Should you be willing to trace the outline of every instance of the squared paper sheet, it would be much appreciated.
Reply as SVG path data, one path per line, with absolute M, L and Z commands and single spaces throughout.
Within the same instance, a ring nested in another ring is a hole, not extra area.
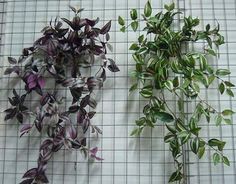
M 8 66 L 7 56 L 19 56 L 23 47 L 31 46 L 33 41 L 40 36 L 40 30 L 53 18 L 57 16 L 70 18 L 74 15 L 69 10 L 68 5 L 86 8 L 82 16 L 93 18 L 100 17 L 101 25 L 112 19 L 111 42 L 114 51 L 108 55 L 117 62 L 121 71 L 114 74 L 110 74 L 103 88 L 97 95 L 98 103 L 97 114 L 93 121 L 103 130 L 103 136 L 98 139 L 90 137 L 90 146 L 97 145 L 101 149 L 100 154 L 105 160 L 101 162 L 90 163 L 82 159 L 80 153 L 75 151 L 71 153 L 62 150 L 56 154 L 49 163 L 47 174 L 51 183 L 56 184 L 153 184 L 168 183 L 168 179 L 173 170 L 173 161 L 168 149 L 168 145 L 164 144 L 163 137 L 166 133 L 164 128 L 160 123 L 153 130 L 146 129 L 140 138 L 129 137 L 129 135 L 134 126 L 134 121 L 142 115 L 142 109 L 145 101 L 136 93 L 129 96 L 128 89 L 131 84 L 128 73 L 134 66 L 131 54 L 128 50 L 130 43 L 135 40 L 141 32 L 133 33 L 134 32 L 123 33 L 119 32 L 120 27 L 117 23 L 117 17 L 121 15 L 127 19 L 131 8 L 136 8 L 142 12 L 146 0 L 17 0 L 0 0 L 0 6 L 1 10 L 0 19 L 2 19 L 0 28 L 1 32 L 1 42 L 0 87 L 1 91 L 0 96 L 0 184 L 10 184 L 19 183 L 21 177 L 26 170 L 35 166 L 37 159 L 40 135 L 32 133 L 18 140 L 18 132 L 19 126 L 13 121 L 6 124 L 3 120 L 4 116 L 3 111 L 8 106 L 7 97 L 11 94 L 11 90 L 17 82 L 16 78 L 11 80 L 8 76 L 3 76 L 4 69 Z M 221 26 L 221 33 L 225 36 L 226 44 L 220 48 L 220 58 L 211 62 L 216 67 L 229 68 L 233 72 L 229 79 L 236 84 L 236 35 L 236 2 L 232 0 L 179 0 L 177 4 L 179 8 L 186 15 L 198 16 L 205 25 L 209 23 L 214 25 L 218 21 Z M 211 160 L 212 151 L 207 151 L 206 157 L 200 160 L 190 153 L 187 146 L 185 152 L 185 160 L 187 183 L 192 184 L 236 184 L 236 166 L 235 159 L 236 155 L 235 144 L 236 140 L 235 136 L 236 130 L 235 125 L 229 126 L 216 127 L 213 123 L 209 125 L 202 121 L 204 129 L 203 134 L 204 138 L 216 137 L 225 140 L 227 144 L 224 152 L 229 158 L 232 166 L 226 167 L 222 165 L 214 166 Z M 210 103 L 220 110 L 227 107 L 236 110 L 235 100 L 225 96 L 219 96 L 216 92 L 217 84 L 205 92 L 204 95 Z M 160 11 L 165 3 L 172 2 L 166 0 L 152 1 L 154 11 Z M 24 83 L 16 84 L 17 92 L 23 92 Z M 191 109 L 191 104 L 186 108 Z M 236 120 L 234 117 L 234 125 Z

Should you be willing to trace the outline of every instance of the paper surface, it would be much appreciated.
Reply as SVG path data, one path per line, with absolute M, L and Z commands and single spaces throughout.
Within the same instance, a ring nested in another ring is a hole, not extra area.
M 7 184 L 19 183 L 23 173 L 28 169 L 36 166 L 39 144 L 39 139 L 44 137 L 34 132 L 19 139 L 18 125 L 13 121 L 7 123 L 3 121 L 4 115 L 2 111 L 8 107 L 7 98 L 11 93 L 11 88 L 16 87 L 19 92 L 25 88 L 23 83 L 17 84 L 17 79 L 13 79 L 3 75 L 3 71 L 8 65 L 7 56 L 19 56 L 23 47 L 31 46 L 35 39 L 39 37 L 41 29 L 57 16 L 71 18 L 74 12 L 69 11 L 68 5 L 85 8 L 81 16 L 92 18 L 100 17 L 101 25 L 112 19 L 111 38 L 110 42 L 113 47 L 113 53 L 108 54 L 116 61 L 120 69 L 120 73 L 110 74 L 102 90 L 97 94 L 98 104 L 96 117 L 92 121 L 103 130 L 103 134 L 99 139 L 91 138 L 90 144 L 100 148 L 100 156 L 105 159 L 102 163 L 98 162 L 90 163 L 83 159 L 79 151 L 70 153 L 62 150 L 54 155 L 49 164 L 47 174 L 51 184 L 61 184 L 140 184 L 168 183 L 168 178 L 173 171 L 173 161 L 167 144 L 163 143 L 163 137 L 166 133 L 163 126 L 160 122 L 154 129 L 146 129 L 140 138 L 129 136 L 135 124 L 135 120 L 142 115 L 142 108 L 145 103 L 141 97 L 136 93 L 129 95 L 128 90 L 131 85 L 128 73 L 134 66 L 131 53 L 128 49 L 131 42 L 136 40 L 141 31 L 136 32 L 120 33 L 120 26 L 116 23 L 119 15 L 128 19 L 131 8 L 137 8 L 142 14 L 145 0 L 118 0 L 35 0 L 7 0 L 0 3 L 4 8 L 2 13 L 5 17 L 3 21 L 1 48 L 0 81 L 1 92 L 0 97 L 1 110 L 0 123 L 0 184 Z M 184 0 L 179 0 L 177 4 L 180 9 L 186 16 L 191 15 L 200 18 L 205 25 L 209 23 L 216 26 L 216 19 L 221 26 L 221 33 L 225 36 L 226 44 L 220 48 L 220 58 L 211 62 L 215 67 L 228 68 L 232 71 L 230 78 L 231 82 L 236 83 L 236 20 L 236 4 L 234 0 L 202 0 L 198 1 Z M 227 144 L 224 152 L 229 158 L 232 166 L 226 167 L 222 165 L 214 166 L 211 159 L 212 151 L 208 151 L 205 157 L 199 161 L 186 146 L 185 157 L 185 164 L 188 184 L 232 184 L 236 183 L 236 152 L 235 148 L 236 138 L 236 120 L 234 116 L 234 125 L 230 126 L 215 127 L 214 122 L 207 124 L 204 120 L 202 123 L 204 128 L 203 137 L 207 139 L 214 137 L 225 140 Z M 205 91 L 205 98 L 217 109 L 231 108 L 236 110 L 235 100 L 225 96 L 221 96 L 216 92 L 217 84 Z M 170 1 L 152 1 L 154 11 L 160 11 L 164 5 Z M 186 108 L 191 110 L 191 104 Z M 167 100 L 175 100 L 171 98 Z

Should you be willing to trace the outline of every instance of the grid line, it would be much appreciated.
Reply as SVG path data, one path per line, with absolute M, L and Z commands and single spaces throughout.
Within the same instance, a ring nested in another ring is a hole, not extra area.
M 87 135 L 91 145 L 97 143 L 100 150 L 101 157 L 105 159 L 102 163 L 98 162 L 92 163 L 82 159 L 79 152 L 69 154 L 65 149 L 54 155 L 49 163 L 48 174 L 50 183 L 65 184 L 81 183 L 92 184 L 116 184 L 120 183 L 135 184 L 167 183 L 169 177 L 173 170 L 173 164 L 168 145 L 164 144 L 163 137 L 166 133 L 165 127 L 159 123 L 154 129 L 146 129 L 143 135 L 138 138 L 128 136 L 134 126 L 135 120 L 142 116 L 142 108 L 146 101 L 136 93 L 128 96 L 128 91 L 131 81 L 128 76 L 130 70 L 136 66 L 132 61 L 131 53 L 128 49 L 130 44 L 138 38 L 143 32 L 139 28 L 135 35 L 130 29 L 125 33 L 120 33 L 117 18 L 120 14 L 130 23 L 129 13 L 132 8 L 136 8 L 142 13 L 146 0 L 134 0 L 130 1 L 124 0 L 104 0 L 100 1 L 90 0 L 5 0 L 0 3 L 4 8 L 0 10 L 0 15 L 3 19 L 0 24 L 0 36 L 3 38 L 0 43 L 0 57 L 2 64 L 0 70 L 10 66 L 6 61 L 7 56 L 19 56 L 23 46 L 31 45 L 40 33 L 38 28 L 42 28 L 52 18 L 56 16 L 72 18 L 68 6 L 69 4 L 86 8 L 81 14 L 90 18 L 99 17 L 101 25 L 112 19 L 111 37 L 110 44 L 114 46 L 113 52 L 108 55 L 115 59 L 119 66 L 121 71 L 115 74 L 108 74 L 106 82 L 100 91 L 95 91 L 99 100 L 96 116 L 93 122 L 103 130 L 103 135 L 97 141 L 92 134 Z M 228 79 L 236 83 L 236 64 L 232 62 L 235 57 L 236 40 L 232 36 L 236 30 L 235 20 L 236 16 L 236 4 L 235 0 L 212 1 L 202 1 L 196 2 L 189 0 L 162 0 L 153 2 L 153 11 L 160 11 L 165 3 L 176 2 L 178 10 L 184 11 L 184 15 L 198 17 L 205 23 L 219 21 L 221 26 L 221 31 L 225 37 L 226 45 L 219 51 L 221 57 L 212 63 L 213 68 L 223 67 L 232 69 L 232 75 Z M 230 157 L 231 167 L 227 168 L 222 165 L 214 167 L 209 153 L 205 158 L 199 161 L 192 155 L 188 145 L 184 149 L 184 163 L 186 167 L 185 173 L 187 177 L 186 183 L 217 184 L 236 183 L 235 136 L 235 126 L 222 125 L 220 129 L 213 124 L 206 124 L 203 120 L 200 124 L 204 130 L 203 138 L 216 137 L 227 141 L 227 146 L 223 152 Z M 0 183 L 18 183 L 25 170 L 36 164 L 33 153 L 37 153 L 37 146 L 33 147 L 36 139 L 43 140 L 46 136 L 33 133 L 18 140 L 18 132 L 19 126 L 13 122 L 4 122 L 0 120 L 0 154 L 0 175 Z M 219 94 L 209 95 L 218 88 L 216 83 L 208 90 L 203 92 L 206 99 L 220 110 L 226 107 L 235 109 L 235 98 L 221 98 Z M 1 87 L 0 102 L 3 106 L 8 107 L 6 95 L 11 94 L 12 82 L 15 78 L 11 76 L 1 76 Z M 175 98 L 169 97 L 168 100 L 176 110 Z M 16 88 L 20 93 L 25 86 L 21 82 Z M 185 101 L 189 103 L 186 108 L 190 109 L 196 102 Z M 32 96 L 28 102 L 34 103 L 37 99 Z M 62 88 L 58 89 L 67 96 L 67 92 Z M 181 16 L 174 20 L 181 23 Z M 65 108 L 71 100 L 67 98 Z M 20 157 L 19 153 L 26 153 L 24 157 Z M 201 47 L 204 43 L 200 42 L 196 45 Z M 5 115 L 1 111 L 0 118 Z M 25 147 L 19 144 L 23 142 Z M 189 110 L 187 115 L 192 114 Z

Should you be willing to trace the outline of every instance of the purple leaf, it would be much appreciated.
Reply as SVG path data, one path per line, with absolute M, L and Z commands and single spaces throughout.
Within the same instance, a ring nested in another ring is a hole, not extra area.
M 4 110 L 4 112 L 9 114 L 10 113 L 11 113 L 13 109 L 11 108 Z
M 67 132 L 68 132 L 70 138 L 74 140 L 77 136 L 77 133 L 75 127 L 73 125 L 65 127 L 67 128 Z
M 99 161 L 103 160 L 105 160 L 101 158 L 96 156 L 97 152 L 98 152 L 98 148 L 96 146 L 94 149 L 93 147 L 90 151 L 90 155 L 93 159 L 94 158 Z
M 83 123 L 82 128 L 84 133 L 86 133 L 88 129 L 88 128 L 90 125 L 90 119 L 89 118 L 85 118 L 83 121 Z
M 62 147 L 63 145 L 63 143 L 60 143 L 53 145 L 52 151 L 55 152 L 59 151 Z
M 38 83 L 41 89 L 45 86 L 45 81 L 41 76 L 39 77 L 38 78 Z
M 49 94 L 47 93 L 45 94 L 41 97 L 40 102 L 41 106 L 43 106 L 48 102 L 49 98 Z
M 33 74 L 30 74 L 27 78 L 27 85 L 29 89 L 32 89 L 36 87 L 37 83 L 37 76 Z
M 86 145 L 86 138 L 82 138 L 80 141 L 81 145 L 85 147 Z
M 22 113 L 23 112 L 27 110 L 29 109 L 25 106 L 21 104 L 19 107 L 19 109 Z
M 77 78 L 71 78 L 63 80 L 62 85 L 64 87 L 70 87 L 75 83 L 76 79 Z
M 80 107 L 76 105 L 72 106 L 71 107 L 70 105 L 69 110 L 70 113 L 74 113 L 78 111 Z
M 90 26 L 92 27 L 99 22 L 99 18 L 98 18 L 95 20 L 85 19 Z
M 32 126 L 33 125 L 27 124 L 23 124 L 20 130 L 20 137 L 21 137 L 26 133 L 27 133 L 31 130 Z
M 25 179 L 27 180 L 23 180 L 20 184 L 33 184 L 31 183 L 35 180 L 33 179 Z
M 104 34 L 108 33 L 111 27 L 111 21 L 110 21 L 100 30 L 100 34 Z
M 13 68 L 6 68 L 5 72 L 4 70 L 4 75 L 8 75 L 12 73 L 13 72 Z
M 46 171 L 47 167 L 47 162 L 42 159 L 44 158 L 42 158 L 40 153 L 38 160 L 38 166 L 37 171 L 38 169 L 38 174 L 42 174 Z
M 34 122 L 35 125 L 38 131 L 41 132 L 42 128 L 42 121 L 36 119 Z
M 10 64 L 16 64 L 17 62 L 17 60 L 16 59 L 12 57 L 8 57 L 8 60 Z
M 22 51 L 23 56 L 28 56 L 29 54 L 29 50 L 26 48 L 25 47 Z
M 98 161 L 100 161 L 105 160 L 103 158 L 91 155 L 91 157 L 93 157 Z
M 95 109 L 97 105 L 97 102 L 95 100 L 95 98 L 94 100 L 91 96 L 89 99 L 89 103 L 88 103 L 91 108 Z
M 80 105 L 82 108 L 87 106 L 89 103 L 90 96 L 89 95 L 85 95 L 87 96 L 83 97 L 80 103 Z
M 69 8 L 75 13 L 77 12 L 76 8 L 75 8 L 70 5 L 69 4 Z
M 95 111 L 94 111 L 92 111 L 88 113 L 88 116 L 91 120 L 93 117 L 96 113 Z
M 20 98 L 20 102 L 23 103 L 27 94 L 23 94 Z
M 13 100 L 13 99 L 8 97 L 8 99 L 10 103 L 12 106 L 16 106 L 17 105 L 17 101 Z
M 13 89 L 13 93 L 16 98 L 19 99 L 19 95 L 17 93 L 15 89 Z
M 109 41 L 110 40 L 110 36 L 109 33 L 106 33 L 106 41 Z
M 48 183 L 49 182 L 47 177 L 46 177 L 45 173 L 43 173 L 39 175 L 36 177 L 37 180 L 42 182 L 43 183 Z
M 72 148 L 77 149 L 81 148 L 81 143 L 77 140 L 73 140 L 72 142 L 71 140 Z
M 23 175 L 22 179 L 23 178 L 34 178 L 36 176 L 37 172 L 37 168 L 33 168 L 29 170 Z
M 106 72 L 104 68 L 103 68 L 102 72 L 100 76 L 101 79 L 102 77 L 103 83 L 106 79 Z
M 78 124 L 82 124 L 85 118 L 85 116 L 83 112 L 83 111 L 80 110 L 77 114 L 77 122 Z
M 44 140 L 40 147 L 40 151 L 41 150 L 48 148 L 48 147 L 53 145 L 53 141 L 51 139 L 48 139 Z
M 82 88 L 70 88 L 70 91 L 73 98 L 73 103 L 77 102 L 80 98 L 82 94 Z
M 23 123 L 23 114 L 22 113 L 18 113 L 16 116 L 17 120 L 21 123 Z
M 94 127 L 97 132 L 97 133 L 102 134 L 102 130 L 100 129 L 96 126 L 94 126 Z
M 117 72 L 120 71 L 115 62 L 115 61 L 109 58 L 108 60 L 110 61 L 110 65 L 108 67 L 109 70 L 113 72 Z
M 7 109 L 7 112 L 5 113 L 7 113 L 4 119 L 6 121 L 13 118 L 16 114 L 17 112 L 17 108 L 12 108 L 14 109 Z
M 95 148 L 90 149 L 90 153 L 94 155 L 96 155 L 98 151 L 98 147 L 93 147 Z

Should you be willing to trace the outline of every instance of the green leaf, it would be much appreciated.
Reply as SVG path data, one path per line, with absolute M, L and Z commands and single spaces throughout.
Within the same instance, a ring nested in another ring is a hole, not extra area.
M 130 135 L 131 136 L 135 136 L 133 135 L 137 136 L 141 136 L 140 135 L 143 129 L 143 127 L 139 127 L 134 129 L 133 129 Z
M 142 117 L 137 120 L 135 122 L 137 126 L 143 126 L 145 124 L 146 120 L 146 118 L 144 117 Z
M 190 147 L 193 153 L 197 154 L 198 153 L 199 145 L 199 141 L 198 137 L 195 137 L 195 138 L 191 140 L 190 145 Z
M 125 24 L 125 23 L 124 19 L 120 16 L 118 18 L 118 23 L 122 26 L 126 25 Z
M 144 35 L 141 35 L 141 37 L 140 35 L 138 39 L 139 43 L 142 43 L 144 39 Z
M 178 131 L 182 131 L 187 130 L 181 119 L 178 118 L 176 121 L 176 128 Z
M 183 88 L 187 88 L 190 84 L 191 83 L 189 79 L 185 78 L 187 79 L 184 79 L 184 81 L 182 85 Z
M 153 96 L 150 98 L 150 103 L 151 107 L 158 108 L 161 104 L 157 97 Z
M 139 131 L 139 128 L 134 128 L 136 129 L 133 129 L 130 135 L 130 136 L 137 135 Z
M 165 143 L 168 143 L 175 139 L 175 135 L 171 133 L 167 133 L 169 134 L 165 135 L 164 140 Z
M 144 14 L 147 18 L 148 17 L 150 16 L 152 12 L 152 8 L 150 2 L 149 1 L 145 4 L 144 10 Z
M 203 71 L 206 70 L 207 66 L 207 59 L 202 55 L 200 55 L 199 58 L 200 65 L 200 69 Z
M 132 9 L 130 12 L 130 16 L 132 20 L 136 20 L 137 18 L 137 10 L 136 9 Z
M 169 11 L 169 7 L 166 3 L 164 6 L 164 8 L 168 11 Z
M 207 33 L 210 29 L 210 24 L 207 24 L 206 27 L 206 31 Z
M 219 69 L 216 71 L 216 75 L 219 76 L 225 76 L 230 74 L 231 72 L 227 69 Z
M 218 165 L 216 164 L 220 163 L 220 156 L 216 151 L 213 155 L 213 159 L 214 165 Z
M 170 91 L 172 91 L 174 86 L 173 87 L 173 82 L 170 80 L 169 80 L 164 83 L 164 84 L 166 88 Z
M 230 119 L 224 119 L 225 123 L 229 125 L 232 125 L 232 120 Z
M 175 134 L 176 132 L 176 131 L 173 127 L 168 125 L 169 124 L 165 124 L 166 128 L 172 133 Z
M 222 161 L 225 165 L 230 166 L 230 163 L 227 157 L 225 156 L 223 156 L 222 159 Z
M 126 28 L 125 26 L 121 27 L 120 30 L 121 32 L 125 32 Z
M 150 127 L 154 128 L 154 126 L 153 122 L 148 119 L 146 121 L 146 125 Z
M 177 103 L 178 103 L 178 108 L 180 112 L 181 110 L 181 113 L 184 109 L 184 101 L 180 98 Z
M 234 97 L 234 94 L 232 90 L 228 88 L 227 90 L 226 88 L 226 92 L 229 96 Z
M 129 91 L 130 92 L 132 92 L 136 90 L 138 86 L 138 83 L 133 84 L 130 88 Z
M 138 44 L 134 43 L 130 46 L 129 50 L 138 50 L 139 48 Z
M 217 56 L 215 51 L 212 49 L 205 49 L 209 54 L 213 56 Z
M 221 125 L 223 118 L 221 115 L 217 115 L 215 119 L 216 126 L 217 126 Z
M 170 177 L 168 182 L 171 182 L 180 181 L 183 177 L 182 173 L 179 171 L 177 171 L 173 173 L 172 174 Z
M 205 152 L 205 147 L 199 147 L 198 153 L 196 154 L 198 154 L 198 158 L 201 159 Z
M 192 117 L 190 120 L 189 125 L 190 130 L 193 130 L 197 128 L 198 126 L 197 127 L 197 122 L 195 118 Z
M 155 114 L 156 118 L 164 122 L 170 122 L 174 121 L 174 119 L 172 115 L 166 112 L 155 112 Z
M 230 109 L 226 109 L 222 111 L 222 115 L 225 116 L 229 116 L 235 113 L 235 112 Z
M 177 75 L 173 80 L 173 85 L 175 88 L 179 86 L 179 79 Z
M 192 135 L 188 133 L 186 136 L 181 138 L 181 143 L 182 145 L 185 144 L 190 138 L 191 136 Z
M 232 83 L 228 81 L 224 81 L 225 85 L 229 87 L 234 87 L 236 86 Z
M 222 151 L 226 143 L 226 142 L 221 141 L 217 139 L 211 139 L 208 141 L 208 145 L 211 146 L 217 146 L 220 151 Z
M 180 138 L 185 137 L 189 135 L 188 131 L 184 130 L 185 131 L 181 131 L 177 133 L 177 136 Z
M 208 81 L 209 85 L 212 84 L 212 83 L 215 79 L 215 77 L 216 76 L 212 75 L 208 77 Z
M 139 22 L 135 21 L 131 23 L 131 28 L 132 26 L 133 31 L 136 31 L 138 27 L 138 23 Z
M 143 87 L 141 91 L 140 92 L 141 95 L 145 98 L 150 98 L 152 96 L 153 92 L 152 90 L 153 90 L 152 86 L 150 85 Z
M 220 83 L 218 88 L 221 94 L 223 94 L 225 91 L 225 85 L 222 81 L 222 83 Z
M 175 5 L 174 1 L 173 3 L 169 5 L 169 11 L 170 11 L 174 10 L 175 6 Z

